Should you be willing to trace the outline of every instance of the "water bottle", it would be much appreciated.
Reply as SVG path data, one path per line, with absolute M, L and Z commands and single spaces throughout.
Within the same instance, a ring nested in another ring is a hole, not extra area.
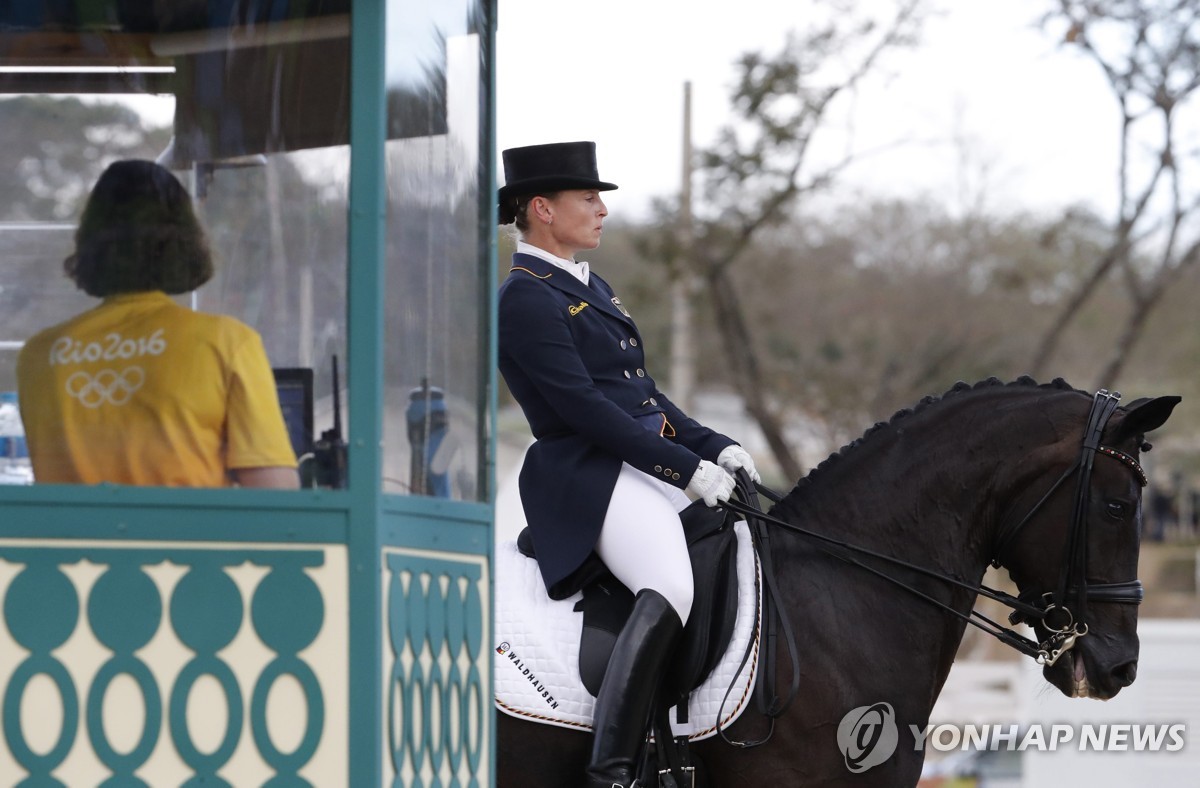
M 24 431 L 21 421 L 15 392 L 0 392 L 0 484 L 15 485 L 27 485 L 32 483 L 33 478 Z

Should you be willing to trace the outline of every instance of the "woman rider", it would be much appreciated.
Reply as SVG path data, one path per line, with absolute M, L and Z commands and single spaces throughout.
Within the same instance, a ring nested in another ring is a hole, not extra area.
M 690 504 L 685 490 L 713 506 L 729 497 L 735 484 L 731 472 L 743 468 L 757 481 L 753 460 L 735 441 L 690 419 L 658 389 L 646 369 L 642 340 L 634 321 L 608 284 L 575 255 L 598 246 L 607 209 L 600 195 L 617 185 L 599 180 L 593 142 L 564 142 L 504 150 L 505 186 L 499 190 L 500 224 L 514 223 L 519 237 L 510 272 L 499 293 L 499 369 L 537 439 L 527 452 L 520 475 L 520 492 L 546 589 L 555 600 L 573 595 L 606 568 L 636 595 L 632 614 L 617 640 L 595 704 L 593 749 L 587 770 L 588 788 L 627 788 L 634 784 L 636 760 L 660 674 L 690 613 L 694 581 L 678 511 Z

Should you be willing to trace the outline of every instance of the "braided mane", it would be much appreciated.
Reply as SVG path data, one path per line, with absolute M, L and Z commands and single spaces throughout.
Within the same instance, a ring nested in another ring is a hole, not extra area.
M 820 463 L 796 483 L 791 493 L 798 493 L 842 460 L 844 456 L 859 446 L 872 436 L 884 430 L 893 429 L 897 423 L 916 413 L 922 412 L 947 400 L 969 392 L 999 387 L 1018 388 L 1033 388 L 1057 391 L 1071 391 L 1090 396 L 1085 392 L 1077 389 L 1061 378 L 1056 378 L 1048 383 L 1040 384 L 1030 376 L 1022 376 L 1013 381 L 1006 383 L 995 377 L 991 377 L 973 384 L 960 381 L 940 396 L 929 395 L 920 400 L 915 406 L 897 411 L 888 420 L 878 422 L 866 430 L 862 436 L 847 444 Z

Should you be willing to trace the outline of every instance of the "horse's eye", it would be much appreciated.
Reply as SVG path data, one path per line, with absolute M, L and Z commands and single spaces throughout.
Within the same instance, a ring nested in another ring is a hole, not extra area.
M 1124 520 L 1129 512 L 1129 506 L 1125 502 L 1114 500 L 1106 501 L 1106 515 L 1115 520 Z

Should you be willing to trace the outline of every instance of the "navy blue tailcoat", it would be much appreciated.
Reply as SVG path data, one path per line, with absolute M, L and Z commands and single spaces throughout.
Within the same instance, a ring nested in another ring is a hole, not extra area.
M 518 253 L 499 293 L 499 369 L 526 418 L 536 441 L 527 453 L 518 481 L 546 589 L 552 598 L 564 598 L 578 590 L 583 570 L 595 561 L 593 552 L 623 460 L 644 473 L 685 489 L 701 459 L 715 461 L 721 450 L 736 442 L 692 420 L 659 391 L 646 370 L 642 339 L 636 326 L 607 283 L 593 272 L 587 285 L 565 271 L 537 257 Z

